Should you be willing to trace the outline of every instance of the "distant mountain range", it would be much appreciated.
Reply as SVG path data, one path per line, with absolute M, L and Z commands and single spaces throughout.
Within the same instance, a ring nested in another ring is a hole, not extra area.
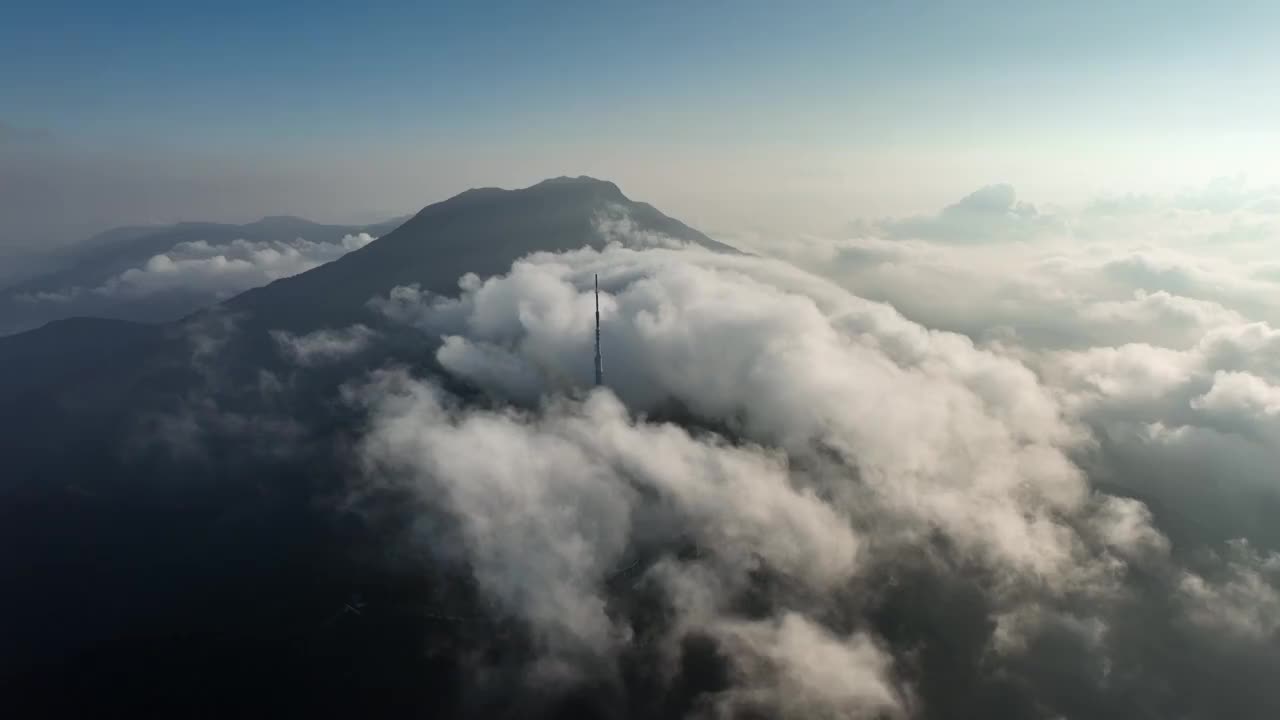
M 376 238 L 396 228 L 404 217 L 368 225 L 326 225 L 291 216 L 273 216 L 243 225 L 202 222 L 185 222 L 172 225 L 123 227 L 107 231 L 61 251 L 45 262 L 53 267 L 49 271 L 0 289 L 0 336 L 20 332 L 48 322 L 81 315 L 145 322 L 169 322 L 222 299 L 217 292 L 222 288 L 181 283 L 184 278 L 174 274 L 171 282 L 155 287 L 122 287 L 118 280 L 123 273 L 145 271 L 151 259 L 173 253 L 176 258 L 202 259 L 227 258 L 235 251 L 251 252 L 255 249 L 289 248 L 303 240 L 302 250 L 340 244 L 345 237 L 366 234 Z M 297 258 L 302 268 L 307 258 Z

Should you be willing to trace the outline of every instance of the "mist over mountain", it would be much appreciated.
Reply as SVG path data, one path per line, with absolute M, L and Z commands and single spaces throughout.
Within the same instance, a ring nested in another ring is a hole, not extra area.
M 1266 277 L 1251 261 L 1208 265 L 1196 249 L 1229 244 L 1247 259 L 1257 238 L 1224 235 L 1242 216 L 1176 208 L 1068 216 L 1018 201 L 1011 186 L 988 187 L 934 215 L 862 224 L 851 237 L 722 244 L 626 195 L 612 182 L 561 177 L 519 190 L 472 189 L 332 259 L 161 325 L 74 318 L 0 339 L 0 536 L 3 702 L 48 713 L 180 714 L 197 695 L 205 713 L 572 717 L 1019 718 L 1274 717 L 1280 710 L 1280 541 L 1265 517 L 1277 504 L 1275 318 Z M 1184 230 L 1176 252 L 1083 243 L 1092 234 L 1156 228 L 1154 217 Z M 209 259 L 169 237 L 102 241 L 182 262 Z M 596 278 L 607 382 L 591 387 Z M 148 269 L 125 259 L 95 276 L 142 288 Z M 248 242 L 303 233 L 292 219 L 266 219 Z M 341 243 L 338 228 L 312 242 Z
M 290 216 L 273 216 L 243 225 L 197 222 L 186 222 L 168 226 L 143 226 L 115 228 L 63 249 L 42 261 L 48 270 L 0 289 L 0 335 L 20 332 L 51 321 L 83 315 L 141 322 L 168 322 L 262 284 L 308 270 L 344 254 L 397 227 L 400 219 L 366 226 L 323 225 Z

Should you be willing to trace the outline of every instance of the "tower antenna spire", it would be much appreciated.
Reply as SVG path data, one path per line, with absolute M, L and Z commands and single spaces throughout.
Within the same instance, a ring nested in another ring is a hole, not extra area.
M 600 336 L 599 288 L 598 285 L 598 273 L 595 277 L 595 341 L 594 345 L 595 349 L 594 360 L 594 380 L 596 386 L 602 386 L 604 383 Z

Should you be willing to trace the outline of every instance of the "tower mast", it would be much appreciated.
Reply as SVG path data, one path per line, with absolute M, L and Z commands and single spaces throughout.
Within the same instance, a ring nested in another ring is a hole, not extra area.
M 595 343 L 594 366 L 594 378 L 596 387 L 604 384 L 601 350 L 600 332 L 599 292 L 598 273 L 595 277 Z

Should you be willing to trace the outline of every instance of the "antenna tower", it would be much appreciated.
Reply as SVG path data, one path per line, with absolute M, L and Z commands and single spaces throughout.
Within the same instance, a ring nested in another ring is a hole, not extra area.
M 600 336 L 599 288 L 598 285 L 598 273 L 595 277 L 595 334 L 594 375 L 595 385 L 601 387 L 604 383 Z

